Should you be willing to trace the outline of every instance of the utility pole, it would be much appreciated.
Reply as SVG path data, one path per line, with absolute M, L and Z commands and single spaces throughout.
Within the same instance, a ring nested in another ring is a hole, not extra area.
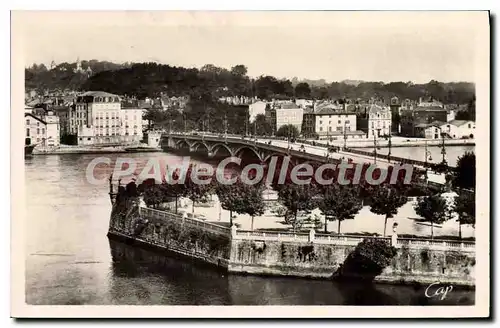
M 257 141 L 256 128 L 256 121 L 254 121 L 254 140 L 255 146 Z
M 391 154 L 392 140 L 391 141 L 392 135 L 391 126 L 389 123 L 389 134 L 388 139 L 389 137 L 388 146 L 388 162 L 390 163 Z
M 227 117 L 225 113 L 224 115 L 224 137 L 226 143 L 227 141 Z
M 347 148 L 346 144 L 347 142 L 346 124 L 345 118 L 344 120 L 344 150 L 348 149 Z

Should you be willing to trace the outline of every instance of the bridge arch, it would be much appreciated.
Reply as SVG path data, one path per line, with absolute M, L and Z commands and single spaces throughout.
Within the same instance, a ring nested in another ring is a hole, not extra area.
M 241 146 L 234 151 L 233 154 L 235 156 L 240 156 L 241 152 L 245 150 L 250 150 L 258 159 L 262 161 L 262 157 L 258 151 L 253 147 L 245 145 L 243 146 Z
M 227 145 L 223 143 L 217 143 L 213 145 L 212 146 L 210 150 L 212 152 L 213 156 L 216 156 L 220 149 L 221 150 L 223 148 L 227 150 L 227 152 L 231 155 L 229 156 L 233 156 L 233 152 L 231 148 Z
M 189 149 L 191 148 L 191 144 L 186 140 L 185 139 L 182 139 L 178 140 L 175 144 L 177 149 L 178 147 L 178 149 L 185 148 Z
M 212 150 L 211 149 L 204 141 L 196 141 L 191 144 L 191 149 L 194 151 L 200 150 L 200 147 L 204 148 L 207 153 L 208 153 Z

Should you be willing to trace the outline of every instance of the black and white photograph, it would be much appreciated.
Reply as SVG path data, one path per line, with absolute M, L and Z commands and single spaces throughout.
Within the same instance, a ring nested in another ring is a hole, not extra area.
M 12 11 L 12 70 L 11 145 L 12 161 L 12 317 L 219 317 L 448 317 L 488 317 L 490 304 L 490 17 L 488 11 L 227 11 Z

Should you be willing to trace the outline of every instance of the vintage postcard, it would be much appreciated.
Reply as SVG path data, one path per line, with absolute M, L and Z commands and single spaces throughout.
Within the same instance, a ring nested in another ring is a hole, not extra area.
M 361 11 L 248 12 L 14 11 L 12 15 L 12 251 L 12 317 L 31 317 L 286 318 L 359 318 L 363 317 L 480 318 L 490 317 L 490 119 L 490 21 L 489 12 Z

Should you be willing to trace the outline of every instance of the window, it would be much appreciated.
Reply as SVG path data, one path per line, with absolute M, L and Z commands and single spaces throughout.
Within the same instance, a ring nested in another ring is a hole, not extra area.
M 338 120 L 338 124 L 341 124 L 341 120 Z
M 469 122 L 468 126 L 469 130 L 471 128 L 471 124 Z
M 37 134 L 40 134 L 40 130 L 41 129 L 37 128 Z
M 332 129 L 332 128 L 333 127 L 329 126 L 329 130 L 331 133 Z
M 30 124 L 30 120 L 28 118 L 26 121 L 26 125 L 29 125 Z
M 45 130 L 46 129 L 42 128 L 42 134 L 45 134 Z
M 37 126 L 41 125 L 40 124 L 40 122 L 37 122 Z
M 86 139 L 89 141 L 92 139 L 89 137 Z
M 323 127 L 321 127 L 319 129 L 321 133 L 323 131 Z
M 346 124 L 350 124 L 350 120 L 346 120 L 345 122 Z
M 320 126 L 321 125 L 323 124 L 321 119 L 319 122 Z
M 80 137 L 79 140 L 80 141 L 84 140 Z
M 26 136 L 29 137 L 30 135 L 30 131 L 28 127 L 26 130 Z

